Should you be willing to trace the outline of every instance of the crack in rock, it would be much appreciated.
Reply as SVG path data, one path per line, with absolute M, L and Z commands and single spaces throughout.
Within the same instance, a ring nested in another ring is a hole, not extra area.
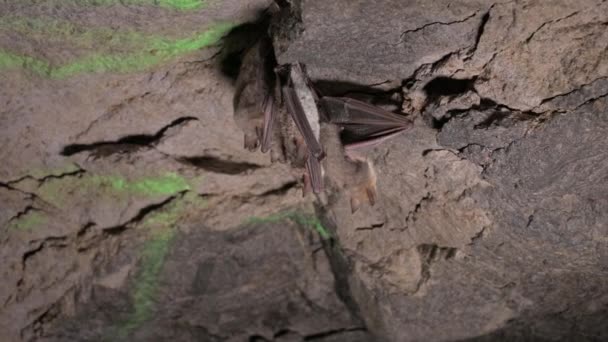
M 120 233 L 129 227 L 142 221 L 146 216 L 155 211 L 161 209 L 165 207 L 174 201 L 182 197 L 189 191 L 187 190 L 179 193 L 173 196 L 171 196 L 160 202 L 148 205 L 140 209 L 137 214 L 125 222 L 111 227 L 103 228 L 103 231 L 111 235 Z
M 550 102 L 558 98 L 565 97 L 583 89 L 583 88 L 590 87 L 597 82 L 603 80 L 608 80 L 608 76 L 603 76 L 593 80 L 590 82 L 581 85 L 567 92 L 555 95 L 548 98 L 543 99 L 540 104 L 535 108 L 537 108 L 548 102 Z
M 351 332 L 365 332 L 368 330 L 364 327 L 355 327 L 351 328 L 348 328 L 336 329 L 318 333 L 313 334 L 304 336 L 304 341 L 312 341 L 320 339 L 324 339 L 329 337 L 338 335 Z
M 431 26 L 438 25 L 444 25 L 448 26 L 453 24 L 462 23 L 476 16 L 479 12 L 480 11 L 476 11 L 471 14 L 467 16 L 462 19 L 448 22 L 431 22 L 423 25 L 417 28 L 403 31 L 400 36 L 400 43 L 402 43 L 405 36 L 406 35 L 410 33 L 417 32 L 421 30 L 425 29 Z
M 211 156 L 203 156 L 199 157 L 180 157 L 176 158 L 177 161 L 202 169 L 209 172 L 233 175 L 237 175 L 251 172 L 263 167 L 263 166 L 256 164 L 245 162 L 238 162 L 219 158 Z
M 154 134 L 143 134 L 129 135 L 121 138 L 115 141 L 103 141 L 86 144 L 71 144 L 64 147 L 60 154 L 63 156 L 71 156 L 82 152 L 97 151 L 95 154 L 99 157 L 103 157 L 122 152 L 130 152 L 145 147 L 150 147 L 156 145 L 164 136 L 167 130 L 174 127 L 182 125 L 190 121 L 198 121 L 196 117 L 187 116 L 178 118 L 162 128 Z

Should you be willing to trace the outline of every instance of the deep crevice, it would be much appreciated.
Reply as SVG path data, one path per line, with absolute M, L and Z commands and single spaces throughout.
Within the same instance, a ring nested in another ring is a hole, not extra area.
M 447 26 L 464 22 L 472 18 L 477 15 L 478 11 L 475 11 L 475 12 L 466 17 L 465 18 L 449 22 L 431 22 L 423 25 L 414 29 L 410 29 L 402 32 L 400 36 L 400 40 L 401 42 L 406 34 L 417 32 L 431 26 L 438 25 Z
M 485 30 L 485 27 L 490 18 L 490 13 L 495 4 L 494 3 L 482 17 L 477 33 L 474 45 L 473 46 L 470 51 L 470 56 L 472 56 L 475 52 L 476 51 L 482 36 Z
M 305 336 L 303 341 L 311 341 L 319 339 L 323 339 L 328 337 L 346 333 L 351 332 L 358 332 L 356 331 L 366 332 L 367 330 L 366 328 L 362 327 L 356 327 L 354 328 L 348 328 L 336 329 L 318 333 L 313 334 Z
M 238 175 L 262 168 L 262 166 L 256 164 L 245 162 L 239 162 L 231 161 L 209 156 L 205 156 L 201 157 L 186 157 L 178 158 L 177 161 L 211 172 L 232 175 Z
M 180 192 L 179 194 L 170 197 L 159 203 L 151 204 L 140 209 L 138 213 L 133 217 L 126 222 L 116 226 L 105 228 L 102 230 L 106 233 L 112 235 L 121 233 L 131 225 L 135 224 L 143 220 L 148 214 L 152 212 L 160 209 L 169 204 L 179 197 L 183 196 L 188 190 Z
M 105 157 L 115 153 L 128 152 L 132 152 L 143 147 L 151 146 L 160 141 L 168 129 L 178 126 L 190 121 L 196 121 L 199 119 L 189 116 L 181 117 L 173 121 L 169 124 L 163 127 L 156 133 L 152 135 L 146 134 L 129 135 L 114 141 L 104 141 L 87 144 L 71 144 L 64 147 L 60 154 L 63 156 L 71 156 L 82 152 L 95 151 L 97 156 Z
M 298 181 L 294 181 L 286 183 L 279 188 L 271 189 L 259 195 L 262 197 L 267 196 L 281 196 L 285 194 L 292 189 L 298 185 Z
M 348 261 L 344 255 L 337 241 L 334 237 L 322 241 L 324 250 L 326 254 L 330 264 L 331 271 L 334 277 L 334 286 L 335 292 L 338 297 L 345 305 L 357 323 L 364 324 L 362 313 L 358 304 L 352 293 L 349 278 L 352 271 Z M 324 212 L 322 207 L 315 205 L 315 210 L 323 226 L 329 229 L 332 236 L 336 236 L 336 225 Z
M 458 79 L 450 77 L 441 76 L 435 78 L 427 83 L 423 88 L 423 89 L 429 98 L 436 98 L 442 96 L 453 96 L 463 94 L 469 91 L 474 90 L 474 86 L 475 78 L 465 79 Z

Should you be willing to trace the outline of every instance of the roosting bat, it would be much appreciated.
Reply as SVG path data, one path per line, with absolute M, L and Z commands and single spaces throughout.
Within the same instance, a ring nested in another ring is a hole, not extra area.
M 234 105 L 234 118 L 236 123 L 244 134 L 244 146 L 251 151 L 255 151 L 261 143 L 263 150 L 268 148 L 269 141 L 264 140 L 262 136 L 266 126 L 272 124 L 272 117 L 270 113 L 274 104 L 271 92 L 273 81 L 272 76 L 272 72 L 269 68 L 267 61 L 272 50 L 272 46 L 270 40 L 266 38 L 260 40 L 247 50 L 243 58 L 238 77 L 236 81 L 236 87 L 233 105 Z
M 373 146 L 411 127 L 411 122 L 403 116 L 351 98 L 324 97 L 320 100 L 305 72 L 304 67 L 298 63 L 279 67 L 284 75 L 282 85 L 278 76 L 270 77 L 265 62 L 270 52 L 264 50 L 269 47 L 261 43 L 255 45 L 245 56 L 237 84 L 237 92 L 235 96 L 235 119 L 245 134 L 245 147 L 254 151 L 260 144 L 262 152 L 271 151 L 271 160 L 288 160 L 295 169 L 304 169 L 304 194 L 311 190 L 315 193 L 321 192 L 324 187 L 325 170 L 329 170 L 328 176 L 334 184 L 341 188 L 347 188 L 351 193 L 351 206 L 354 212 L 365 196 L 372 205 L 376 196 L 376 178 L 372 164 L 360 154 L 364 148 Z M 347 141 L 344 147 L 340 138 L 341 132 Z M 318 102 L 323 102 L 323 114 L 319 111 Z M 330 158 L 324 160 L 326 153 Z

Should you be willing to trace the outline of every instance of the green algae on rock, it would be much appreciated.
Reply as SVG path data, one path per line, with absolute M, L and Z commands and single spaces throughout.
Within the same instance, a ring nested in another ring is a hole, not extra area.
M 0 49 L 0 70 L 13 69 L 21 69 L 29 71 L 39 76 L 57 79 L 67 78 L 82 73 L 95 73 L 112 72 L 121 73 L 141 71 L 183 54 L 214 45 L 236 24 L 226 22 L 213 24 L 205 30 L 186 38 L 174 39 L 156 36 L 145 36 L 135 32 L 119 33 L 116 42 L 125 41 L 137 48 L 123 53 L 99 52 L 79 57 L 63 65 L 56 65 L 48 60 L 20 54 Z M 68 44 L 72 39 L 76 45 L 83 44 L 95 37 L 104 35 L 104 30 L 88 31 L 74 37 L 68 37 Z M 59 24 L 55 24 L 54 28 L 62 33 L 64 28 Z M 65 24 L 67 28 L 71 24 Z
M 30 210 L 9 223 L 9 229 L 21 231 L 30 231 L 46 223 L 47 219 L 46 215 L 38 211 L 34 211 Z
M 147 215 L 141 224 L 141 226 L 145 228 L 172 227 L 189 212 L 189 209 L 200 209 L 206 207 L 206 201 L 201 198 L 195 193 L 191 191 L 188 191 L 181 197 L 170 203 L 167 207 Z
M 167 228 L 153 232 L 151 237 L 143 246 L 140 256 L 139 269 L 133 282 L 132 298 L 133 304 L 133 310 L 126 319 L 110 331 L 108 338 L 118 337 L 121 340 L 125 338 L 142 324 L 152 318 L 154 313 L 155 298 L 159 284 L 159 277 L 172 241 L 173 241 L 176 231 L 173 229 Z
M 158 6 L 172 10 L 187 11 L 193 11 L 203 9 L 207 7 L 209 1 L 203 0 L 47 0 L 45 2 L 56 7 L 68 5 L 76 5 L 80 7 L 87 7 L 108 6 L 117 5 L 126 6 L 130 5 L 149 6 Z
M 58 179 L 50 179 L 44 182 L 37 191 L 37 195 L 46 201 L 58 207 L 63 207 L 63 203 L 69 198 L 79 195 L 94 195 L 100 197 L 104 197 L 117 198 L 130 196 L 151 197 L 173 195 L 191 188 L 188 180 L 177 174 L 172 172 L 168 172 L 158 176 L 143 177 L 135 180 L 130 180 L 122 176 L 116 175 L 92 175 L 86 174 L 79 177 L 70 177 Z

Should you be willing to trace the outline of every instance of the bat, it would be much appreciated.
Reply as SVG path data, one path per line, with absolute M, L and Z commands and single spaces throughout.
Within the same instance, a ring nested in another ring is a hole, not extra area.
M 319 97 L 301 64 L 295 63 L 277 68 L 283 75 L 284 83 L 276 73 L 269 72 L 267 60 L 271 57 L 272 43 L 262 40 L 249 49 L 245 54 L 238 78 L 234 102 L 235 120 L 244 133 L 245 148 L 253 151 L 260 147 L 263 154 L 271 150 L 271 160 L 288 160 L 295 169 L 304 171 L 304 194 L 310 192 L 319 193 L 323 191 L 326 169 L 330 170 L 329 175 L 333 182 L 341 188 L 348 188 L 351 194 L 351 209 L 355 212 L 365 198 L 373 205 L 376 197 L 376 176 L 372 163 L 360 155 L 361 150 L 383 142 L 411 127 L 413 123 L 405 117 L 361 101 L 345 97 Z M 325 160 L 326 150 L 331 151 L 331 160 Z

